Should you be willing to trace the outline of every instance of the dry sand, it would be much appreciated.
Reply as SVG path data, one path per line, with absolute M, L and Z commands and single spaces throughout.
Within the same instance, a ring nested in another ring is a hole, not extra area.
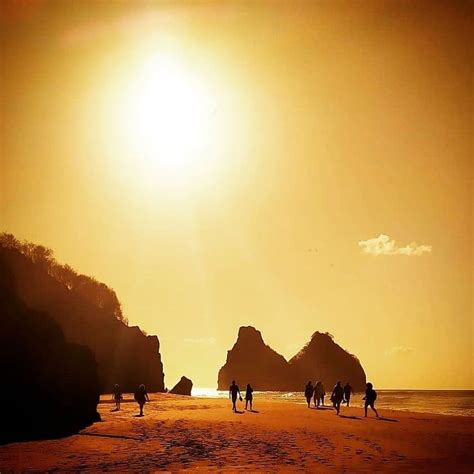
M 0 471 L 104 471 L 174 471 L 181 470 L 260 471 L 353 472 L 367 471 L 430 472 L 474 472 L 473 418 L 430 415 L 382 410 L 382 419 L 363 418 L 363 408 L 343 408 L 339 418 L 332 409 L 320 410 L 308 409 L 305 405 L 255 399 L 255 408 L 258 412 L 232 413 L 228 400 L 195 398 L 160 394 L 151 396 L 151 403 L 146 404 L 144 417 L 139 418 L 136 402 L 123 403 L 121 412 L 110 411 L 115 407 L 110 403 L 100 403 L 99 408 L 103 421 L 90 426 L 80 434 L 61 439 L 10 444 L 0 447 Z

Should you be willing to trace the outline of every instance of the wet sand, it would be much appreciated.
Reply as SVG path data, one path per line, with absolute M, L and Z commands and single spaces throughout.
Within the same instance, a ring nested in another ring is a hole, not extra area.
M 227 400 L 183 397 L 166 394 L 152 394 L 150 403 L 145 406 L 145 417 L 138 417 L 138 408 L 135 402 L 123 403 L 121 412 L 113 412 L 114 405 L 108 400 L 98 406 L 103 421 L 85 429 L 80 434 L 61 439 L 9 444 L 0 447 L 0 471 L 120 471 L 173 471 L 184 470 L 254 471 L 359 472 L 363 471 L 390 472 L 474 472 L 474 431 L 472 418 L 380 410 L 383 419 L 363 418 L 363 409 L 359 407 L 343 408 L 339 418 L 332 409 L 317 410 L 295 403 L 255 400 L 255 412 L 243 412 L 244 403 L 240 403 L 241 413 L 233 413 Z

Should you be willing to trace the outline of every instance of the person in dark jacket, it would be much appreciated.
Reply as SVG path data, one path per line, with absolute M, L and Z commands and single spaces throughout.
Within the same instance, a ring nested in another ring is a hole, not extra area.
M 232 400 L 232 411 L 237 412 L 236 404 L 237 398 L 238 396 L 240 401 L 242 401 L 242 399 L 239 387 L 236 384 L 234 379 L 232 383 L 229 388 L 229 396 Z
M 121 402 L 123 398 L 121 390 L 119 384 L 115 384 L 114 387 L 113 394 L 113 398 L 115 402 L 116 406 L 116 407 L 115 411 L 119 411 L 120 409 Z
M 313 398 L 315 408 L 319 408 L 322 399 L 324 395 L 324 388 L 321 381 L 317 381 L 314 388 L 314 396 Z
M 304 394 L 307 401 L 308 408 L 310 408 L 310 403 L 314 392 L 314 388 L 311 382 L 312 381 L 309 381 L 305 388 Z
M 144 384 L 141 384 L 138 388 L 134 395 L 135 400 L 136 400 L 139 405 L 140 411 L 139 416 L 144 416 L 143 410 L 144 406 L 147 401 L 150 401 Z
M 324 385 L 322 381 L 320 389 L 321 393 L 321 399 L 320 397 L 321 403 L 321 404 L 324 408 L 324 399 L 326 394 L 325 390 L 325 386 Z
M 353 395 L 353 390 L 349 382 L 346 382 L 345 386 L 344 387 L 344 401 L 346 404 L 348 408 L 349 406 L 350 400 L 352 393 Z
M 377 418 L 379 418 L 378 412 L 377 411 L 375 407 L 375 401 L 377 398 L 377 394 L 373 387 L 372 383 L 367 383 L 366 388 L 365 397 L 362 398 L 365 402 L 364 406 L 365 410 L 365 417 L 367 417 L 368 408 L 370 405 L 371 409 L 375 412 Z
M 338 381 L 334 387 L 332 392 L 331 399 L 333 406 L 336 410 L 337 415 L 339 415 L 340 410 L 340 406 L 344 396 L 344 393 L 343 388 L 340 381 Z
M 250 411 L 252 411 L 253 392 L 253 389 L 250 384 L 247 384 L 245 398 L 246 403 L 245 406 L 245 410 L 249 409 L 248 408 L 248 405 L 250 405 Z

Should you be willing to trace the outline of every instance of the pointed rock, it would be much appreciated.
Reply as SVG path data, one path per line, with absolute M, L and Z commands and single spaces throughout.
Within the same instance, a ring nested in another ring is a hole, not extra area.
M 288 368 L 285 358 L 266 345 L 260 332 L 250 325 L 239 329 L 238 338 L 232 349 L 228 351 L 226 363 L 220 370 L 218 376 L 218 390 L 227 390 L 233 379 L 243 388 L 248 382 L 257 390 L 286 390 L 286 376 Z
M 339 380 L 343 382 L 349 381 L 355 391 L 361 391 L 365 388 L 366 378 L 365 373 L 358 359 L 335 343 L 332 336 L 327 333 L 315 332 L 309 342 L 289 362 L 282 356 L 266 345 L 260 332 L 251 326 L 239 328 L 238 338 L 232 349 L 228 351 L 226 363 L 220 370 L 218 376 L 218 390 L 227 390 L 233 379 L 242 388 L 249 382 L 255 390 L 268 391 L 301 391 L 309 379 L 313 381 L 320 380 L 324 383 L 327 391 Z
M 190 396 L 192 390 L 193 384 L 191 380 L 184 376 L 182 376 L 179 382 L 171 389 L 169 393 L 180 395 L 185 395 Z

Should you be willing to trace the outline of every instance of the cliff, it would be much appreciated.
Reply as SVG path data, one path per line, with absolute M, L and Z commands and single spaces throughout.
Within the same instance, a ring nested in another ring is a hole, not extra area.
M 358 359 L 337 345 L 329 334 L 316 332 L 302 350 L 287 362 L 285 358 L 276 352 L 264 343 L 261 333 L 252 326 L 239 328 L 238 338 L 232 349 L 228 351 L 226 363 L 220 370 L 218 376 L 218 390 L 227 390 L 233 379 L 243 388 L 249 382 L 255 390 L 268 391 L 301 391 L 308 380 L 314 381 L 321 380 L 328 391 L 339 379 L 344 382 L 349 381 L 355 390 L 360 391 L 364 389 L 366 381 L 365 373 Z
M 1 234 L 0 239 L 0 255 L 11 269 L 16 282 L 18 296 L 29 308 L 46 313 L 59 324 L 67 341 L 88 347 L 92 352 L 97 363 L 97 369 L 101 393 L 110 392 L 114 383 L 119 383 L 123 391 L 133 392 L 139 384 L 144 383 L 149 391 L 164 391 L 164 376 L 159 347 L 159 339 L 155 336 L 147 336 L 137 327 L 129 327 L 122 314 L 120 305 L 114 291 L 92 278 L 75 273 L 70 267 L 59 265 L 52 257 L 51 251 L 43 247 L 32 244 L 19 242 L 10 234 Z
M 86 347 L 66 342 L 60 326 L 47 315 L 27 308 L 18 297 L 13 274 L 8 264 L 0 257 L 0 373 L 2 389 L 0 393 L 0 406 L 4 407 L 0 433 L 0 443 L 61 436 L 74 433 L 100 419 L 96 409 L 100 393 L 95 360 L 90 350 Z
M 227 390 L 233 379 L 243 388 L 244 384 L 251 383 L 255 390 L 265 390 L 272 391 L 287 390 L 287 384 L 288 364 L 284 357 L 279 354 L 264 343 L 261 332 L 250 326 L 239 328 L 238 338 L 232 349 L 227 354 L 227 359 L 225 364 L 220 370 L 218 376 L 218 390 Z
M 333 341 L 332 336 L 326 333 L 315 332 L 309 342 L 295 356 L 290 359 L 289 364 L 292 374 L 292 379 L 296 386 L 301 387 L 309 380 L 321 380 L 324 384 L 327 391 L 331 389 L 335 383 L 339 380 L 344 383 L 349 381 L 355 391 L 362 391 L 365 389 L 366 379 L 365 373 L 358 359 L 354 356 L 350 354 Z

